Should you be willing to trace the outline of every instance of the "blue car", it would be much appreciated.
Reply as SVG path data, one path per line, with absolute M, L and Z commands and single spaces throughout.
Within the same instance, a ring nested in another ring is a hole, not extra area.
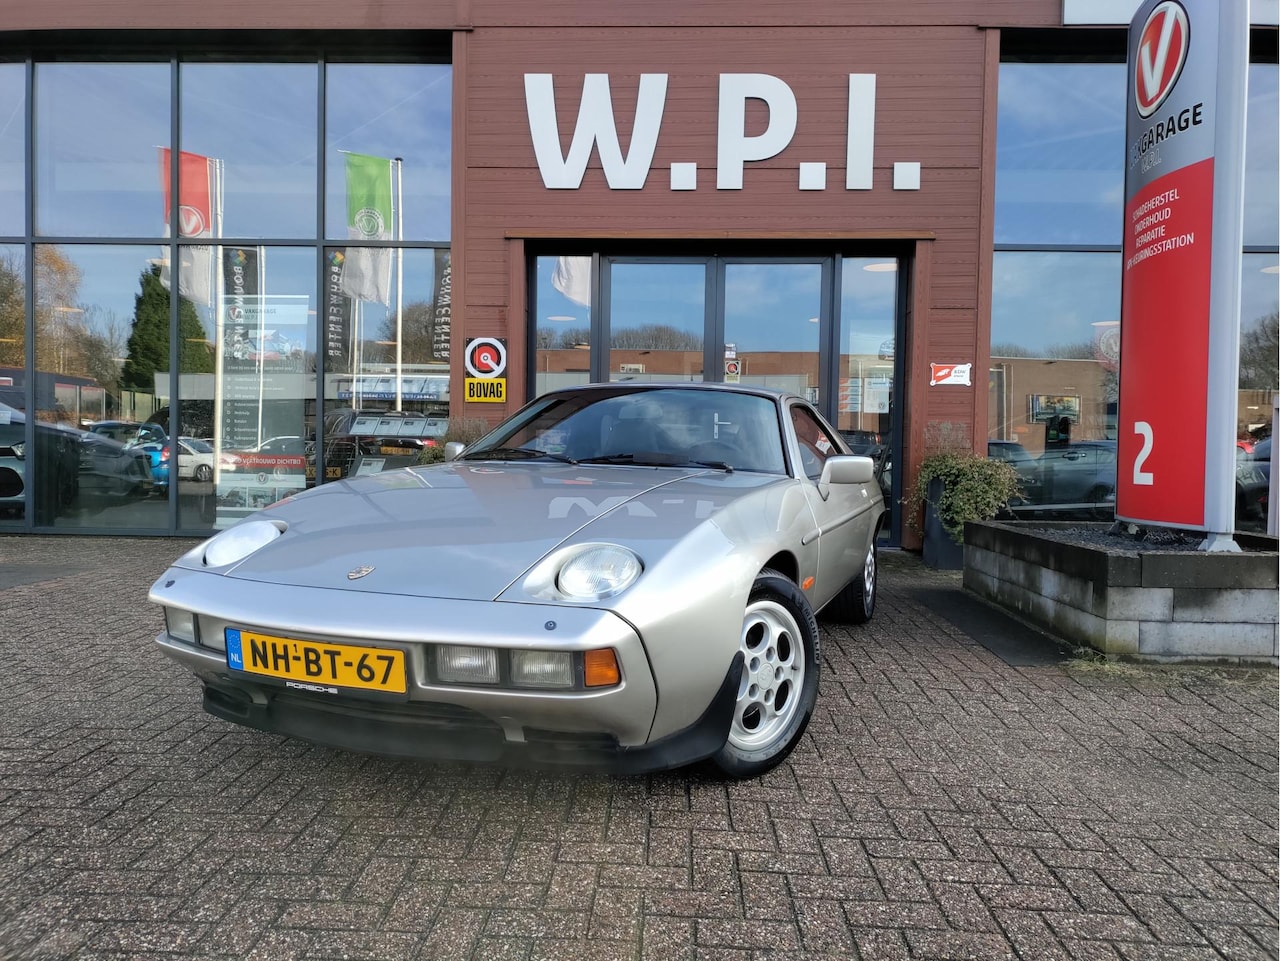
M 162 442 L 151 441 L 146 443 L 134 445 L 135 449 L 145 452 L 149 460 L 153 489 L 158 493 L 162 494 L 167 491 L 170 477 L 171 449 L 168 441 Z

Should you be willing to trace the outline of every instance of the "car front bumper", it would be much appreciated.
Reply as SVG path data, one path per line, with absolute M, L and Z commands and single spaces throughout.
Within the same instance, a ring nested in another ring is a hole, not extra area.
M 724 744 L 735 706 L 742 663 L 739 653 L 715 680 L 715 694 L 692 725 L 651 743 L 660 692 L 642 641 L 632 625 L 608 610 L 553 605 L 423 598 L 267 584 L 174 567 L 152 587 L 152 601 L 196 613 L 199 643 L 193 644 L 162 632 L 156 640 L 165 653 L 194 672 L 204 685 L 204 708 L 214 716 L 259 730 L 293 736 L 337 748 L 383 755 L 637 773 L 680 766 L 710 756 Z M 305 641 L 403 649 L 408 673 L 407 695 L 397 696 L 292 684 L 231 669 L 225 651 L 225 631 L 242 628 Z M 622 680 L 613 687 L 560 690 L 445 684 L 433 681 L 427 666 L 431 644 L 463 645 L 514 650 L 586 651 L 609 647 L 615 652 Z

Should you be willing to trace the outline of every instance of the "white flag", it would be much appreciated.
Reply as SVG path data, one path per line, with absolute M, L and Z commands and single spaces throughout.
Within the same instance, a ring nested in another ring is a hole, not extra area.
M 589 307 L 591 302 L 591 256 L 572 257 L 558 257 L 551 279 L 553 287 L 568 299 L 580 305 Z

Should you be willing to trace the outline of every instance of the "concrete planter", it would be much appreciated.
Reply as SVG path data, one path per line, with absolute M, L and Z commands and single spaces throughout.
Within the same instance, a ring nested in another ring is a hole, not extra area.
M 1114 655 L 1156 660 L 1204 660 L 1277 664 L 1280 660 L 1280 617 L 1278 611 L 1280 556 L 1275 538 L 1240 534 L 1237 539 L 1246 550 L 1240 553 L 1127 549 L 1093 546 L 1054 537 L 1055 531 L 1106 528 L 1111 525 L 985 522 L 966 524 L 964 584 L 968 590 L 1065 639 Z

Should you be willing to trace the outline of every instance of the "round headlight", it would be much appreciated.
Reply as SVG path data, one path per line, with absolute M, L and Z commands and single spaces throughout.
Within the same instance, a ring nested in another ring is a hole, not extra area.
M 281 529 L 271 522 L 262 520 L 244 522 L 213 537 L 206 545 L 204 551 L 204 563 L 208 566 L 220 567 L 238 562 L 272 541 L 281 535 Z
M 641 561 L 634 553 L 623 547 L 612 545 L 595 545 L 577 553 L 561 567 L 557 580 L 560 591 L 570 598 L 584 600 L 596 600 L 620 593 L 632 584 L 642 571 Z

